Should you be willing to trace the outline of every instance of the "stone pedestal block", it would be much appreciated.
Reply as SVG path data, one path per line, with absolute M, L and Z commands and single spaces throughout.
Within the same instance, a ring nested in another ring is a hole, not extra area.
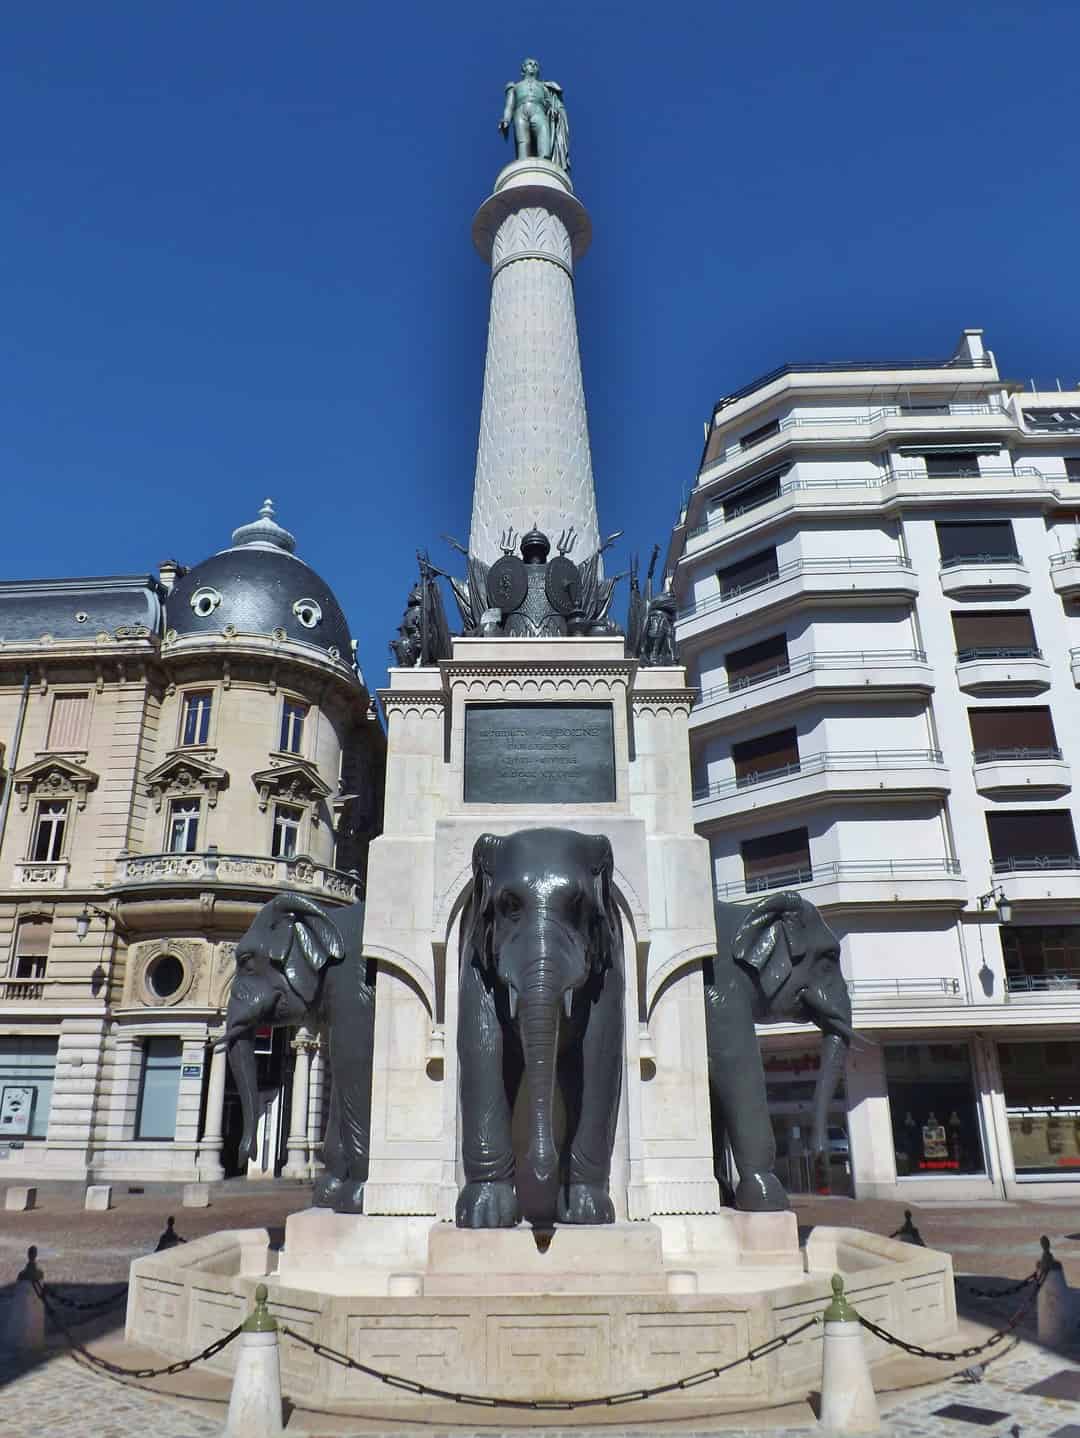
M 429 1296 L 460 1294 L 576 1294 L 661 1293 L 666 1290 L 661 1233 L 655 1224 L 626 1222 L 600 1226 L 557 1225 L 551 1235 L 541 1234 L 524 1225 L 511 1229 L 459 1229 L 446 1225 L 434 1226 L 430 1233 L 424 1291 Z
M 190 1183 L 184 1185 L 182 1191 L 182 1207 L 203 1208 L 210 1206 L 209 1189 L 208 1183 Z
M 84 1201 L 84 1208 L 88 1211 L 108 1211 L 112 1206 L 112 1187 L 108 1185 L 91 1185 L 85 1190 Z
M 37 1188 L 33 1186 L 10 1186 L 5 1189 L 4 1200 L 4 1208 L 8 1211 L 26 1211 L 33 1210 L 36 1206 Z

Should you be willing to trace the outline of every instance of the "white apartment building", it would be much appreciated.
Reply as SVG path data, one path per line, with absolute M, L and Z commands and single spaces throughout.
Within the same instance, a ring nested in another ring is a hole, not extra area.
M 679 602 L 678 643 L 700 696 L 690 721 L 697 825 L 711 846 L 717 898 L 743 903 L 767 888 L 793 887 L 819 906 L 840 940 L 863 1046 L 854 1050 L 830 1131 L 832 1188 L 866 1197 L 961 1198 L 1073 1195 L 1080 1180 L 1080 879 L 1073 775 L 1080 758 L 1080 390 L 1035 392 L 1002 377 L 980 330 L 967 330 L 948 361 L 787 365 L 718 402 L 709 423 L 697 481 L 673 534 L 666 569 Z M 762 1029 L 782 1170 L 795 1188 L 816 1182 L 802 1153 L 818 1043 L 813 1028 L 785 1024 Z

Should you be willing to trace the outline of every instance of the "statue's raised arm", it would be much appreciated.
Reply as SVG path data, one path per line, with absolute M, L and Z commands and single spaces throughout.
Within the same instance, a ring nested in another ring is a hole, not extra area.
M 505 137 L 513 127 L 517 159 L 534 157 L 549 161 L 569 172 L 569 121 L 560 85 L 541 79 L 539 62 L 529 57 L 522 62 L 520 79 L 505 86 L 505 106 L 499 129 Z

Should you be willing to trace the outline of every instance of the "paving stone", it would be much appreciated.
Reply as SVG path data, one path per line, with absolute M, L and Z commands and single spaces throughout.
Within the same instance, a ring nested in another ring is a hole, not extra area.
M 935 1410 L 935 1416 L 951 1420 L 982 1426 L 991 1426 L 1010 1417 L 1009 1413 L 962 1403 L 952 1403 Z
M 1080 1401 L 1080 1371 L 1064 1369 L 1023 1390 L 1043 1397 L 1075 1401 Z

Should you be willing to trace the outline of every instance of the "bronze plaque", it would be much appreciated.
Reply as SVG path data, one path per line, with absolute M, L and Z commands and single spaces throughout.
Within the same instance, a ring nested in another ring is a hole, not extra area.
M 616 801 L 612 704 L 608 703 L 580 703 L 486 704 L 467 704 L 465 715 L 465 768 L 464 797 L 466 802 L 497 804 L 603 803 Z

